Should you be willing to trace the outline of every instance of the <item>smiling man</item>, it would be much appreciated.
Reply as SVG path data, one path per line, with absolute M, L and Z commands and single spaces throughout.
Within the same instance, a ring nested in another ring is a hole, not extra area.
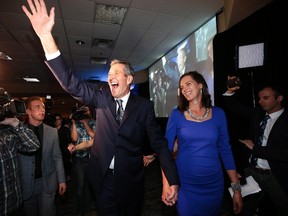
M 143 154 L 144 138 L 148 136 L 151 146 L 158 155 L 165 175 L 169 183 L 169 190 L 162 194 L 162 200 L 168 205 L 173 205 L 177 200 L 179 180 L 176 167 L 160 127 L 156 122 L 153 103 L 147 99 L 133 95 L 130 91 L 130 87 L 133 81 L 134 72 L 130 64 L 126 62 L 117 60 L 112 61 L 108 76 L 108 85 L 96 86 L 92 86 L 81 81 L 74 76 L 72 71 L 66 64 L 55 42 L 51 32 L 54 25 L 55 15 L 55 9 L 53 6 L 48 15 L 47 9 L 43 0 L 28 0 L 30 11 L 23 5 L 23 10 L 29 19 L 36 33 L 39 37 L 45 52 L 47 60 L 47 64 L 56 78 L 64 89 L 84 104 L 88 104 L 94 107 L 96 112 L 96 127 L 97 131 L 94 138 L 94 142 L 91 148 L 91 155 L 87 172 L 89 180 L 94 188 L 99 215 L 141 216 L 141 212 L 144 194 L 144 173 Z M 123 116 L 119 121 L 116 114 L 117 107 L 115 99 L 122 99 L 121 105 Z

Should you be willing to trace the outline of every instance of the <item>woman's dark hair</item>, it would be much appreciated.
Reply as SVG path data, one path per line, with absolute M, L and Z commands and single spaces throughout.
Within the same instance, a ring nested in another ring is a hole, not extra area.
M 198 83 L 201 83 L 202 85 L 202 98 L 201 103 L 203 107 L 207 108 L 211 108 L 212 104 L 211 97 L 208 90 L 208 86 L 204 78 L 201 74 L 196 71 L 192 71 L 185 73 L 180 77 L 179 84 L 179 90 L 178 107 L 179 111 L 183 112 L 188 109 L 189 103 L 181 91 L 180 84 L 181 81 L 184 77 L 189 76 Z

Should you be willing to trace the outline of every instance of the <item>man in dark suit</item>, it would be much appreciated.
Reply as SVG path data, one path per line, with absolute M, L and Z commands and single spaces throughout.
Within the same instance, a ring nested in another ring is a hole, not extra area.
M 259 185 L 262 190 L 259 194 L 244 198 L 244 202 L 243 215 L 253 215 L 257 209 L 260 210 L 259 205 L 263 198 L 265 197 L 272 201 L 276 209 L 277 215 L 286 215 L 288 211 L 288 168 L 288 113 L 283 106 L 284 95 L 282 90 L 277 85 L 271 84 L 267 84 L 260 88 L 258 94 L 260 107 L 255 110 L 250 108 L 245 107 L 235 99 L 235 91 L 241 88 L 238 86 L 229 87 L 223 98 L 227 107 L 231 110 L 238 111 L 242 110 L 242 114 L 246 114 L 251 120 L 250 132 L 247 139 L 238 140 L 242 143 L 249 149 L 252 154 L 250 158 L 250 164 L 245 170 L 245 176 L 251 175 Z M 266 126 L 262 128 L 265 135 L 258 136 L 261 134 L 261 123 L 263 120 L 265 115 L 269 117 Z M 271 213 L 267 213 L 267 206 L 262 206 L 262 208 L 266 208 L 265 212 L 262 211 L 261 215 L 271 215 Z M 235 77 L 228 77 L 228 79 L 232 79 Z
M 48 15 L 44 0 L 28 0 L 31 12 L 23 5 L 23 10 L 30 20 L 35 31 L 40 39 L 48 61 L 47 64 L 56 78 L 64 89 L 84 104 L 89 104 L 96 108 L 96 132 L 93 145 L 91 149 L 91 158 L 89 162 L 88 177 L 94 187 L 99 214 L 104 216 L 108 215 L 135 216 L 141 215 L 141 210 L 144 193 L 144 187 L 143 142 L 146 135 L 147 135 L 153 149 L 157 154 L 161 163 L 163 171 L 169 182 L 169 188 L 162 193 L 162 200 L 168 205 L 173 205 L 177 199 L 179 180 L 176 167 L 171 154 L 167 148 L 167 144 L 160 127 L 156 122 L 153 104 L 151 101 L 134 95 L 130 92 L 130 87 L 133 81 L 134 72 L 129 63 L 117 60 L 112 61 L 108 76 L 108 85 L 103 86 L 93 87 L 82 82 L 74 76 L 71 70 L 64 61 L 59 51 L 51 33 L 54 23 L 55 15 L 53 7 Z M 116 116 L 116 111 L 120 106 L 124 111 L 119 112 L 123 117 Z M 122 105 L 116 105 L 115 99 L 122 99 Z

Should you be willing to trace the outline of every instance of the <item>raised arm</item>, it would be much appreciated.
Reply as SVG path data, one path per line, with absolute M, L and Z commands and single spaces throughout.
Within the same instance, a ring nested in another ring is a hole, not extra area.
M 55 9 L 53 6 L 51 9 L 49 15 L 48 14 L 46 6 L 44 0 L 27 0 L 30 10 L 31 11 L 28 10 L 26 6 L 23 5 L 22 8 L 24 12 L 29 19 L 31 23 L 34 30 L 40 39 L 42 45 L 45 53 L 48 54 L 54 53 L 58 51 L 58 48 L 54 39 L 52 35 L 52 30 L 55 23 Z

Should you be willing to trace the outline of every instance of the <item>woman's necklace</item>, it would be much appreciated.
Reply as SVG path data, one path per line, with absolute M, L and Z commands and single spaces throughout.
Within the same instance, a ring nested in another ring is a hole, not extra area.
M 187 108 L 188 113 L 191 117 L 192 118 L 196 120 L 201 121 L 206 119 L 209 113 L 210 109 L 208 108 L 206 108 L 205 113 L 201 116 L 195 116 L 190 109 L 189 107 L 188 110 Z

